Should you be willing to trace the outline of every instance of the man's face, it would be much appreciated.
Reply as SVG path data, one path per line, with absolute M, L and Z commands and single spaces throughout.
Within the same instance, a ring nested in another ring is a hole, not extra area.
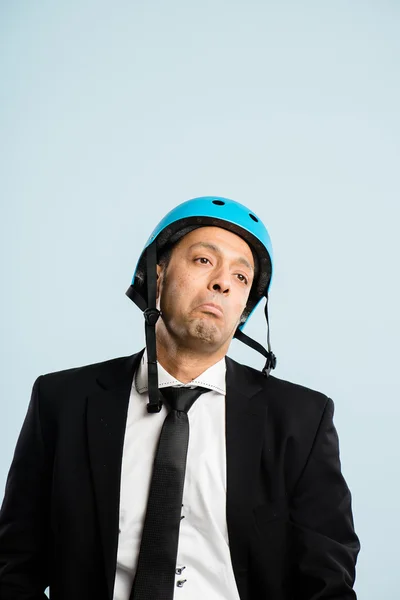
M 157 325 L 157 333 L 164 338 L 165 332 L 177 345 L 199 352 L 215 352 L 221 349 L 226 352 L 245 308 L 254 277 L 254 263 L 252 253 L 247 243 L 241 238 L 233 233 L 218 227 L 201 227 L 187 234 L 173 249 L 168 266 L 164 268 L 158 265 L 158 300 L 162 318 Z

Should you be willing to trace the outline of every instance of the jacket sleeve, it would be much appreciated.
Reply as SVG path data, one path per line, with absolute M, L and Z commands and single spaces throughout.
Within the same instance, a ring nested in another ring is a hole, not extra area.
M 40 384 L 41 376 L 34 383 L 31 399 L 23 426 L 18 439 L 13 459 L 8 476 L 3 504 L 0 513 L 0 600 L 43 600 L 47 598 L 43 592 L 48 585 L 48 566 L 49 498 L 51 467 L 45 448 L 39 410 Z
M 297 581 L 294 582 L 294 598 L 304 600 L 356 600 L 356 595 L 353 589 L 356 559 L 360 546 L 354 530 L 350 492 L 341 472 L 338 438 L 333 422 L 334 403 L 328 399 L 307 461 L 294 490 L 291 503 L 291 523 L 295 548 Z M 301 591 L 301 595 L 296 596 L 296 589 Z

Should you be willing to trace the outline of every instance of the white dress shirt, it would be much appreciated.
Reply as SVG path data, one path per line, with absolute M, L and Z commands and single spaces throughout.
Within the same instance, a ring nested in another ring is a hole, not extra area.
M 182 519 L 180 526 L 174 600 L 239 600 L 230 555 L 226 519 L 226 462 L 225 439 L 225 359 L 222 359 L 184 387 L 201 386 L 211 389 L 196 400 L 188 413 L 190 432 L 183 497 Z M 145 352 L 133 380 L 128 410 L 122 460 L 117 565 L 113 600 L 128 600 L 135 574 L 154 458 L 160 433 L 167 411 L 164 405 L 160 413 L 148 414 L 147 409 L 148 396 L 147 381 L 147 356 Z M 159 388 L 183 384 L 170 375 L 158 364 Z

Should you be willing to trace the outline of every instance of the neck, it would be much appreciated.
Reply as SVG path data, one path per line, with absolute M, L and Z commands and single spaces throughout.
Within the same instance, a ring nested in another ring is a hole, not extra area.
M 202 354 L 186 348 L 177 347 L 173 344 L 165 346 L 157 339 L 157 360 L 168 373 L 183 383 L 187 383 L 193 380 L 210 367 L 215 364 L 225 356 L 225 348 L 219 351 L 211 354 Z

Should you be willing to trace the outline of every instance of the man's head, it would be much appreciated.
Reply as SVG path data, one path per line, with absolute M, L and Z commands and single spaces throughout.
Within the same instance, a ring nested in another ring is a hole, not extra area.
M 253 283 L 255 265 L 252 251 L 246 241 L 236 234 L 221 227 L 205 226 L 192 230 L 179 240 L 169 252 L 161 258 L 157 267 L 157 298 L 162 317 L 157 324 L 157 336 L 165 343 L 171 342 L 202 353 L 225 353 L 243 315 Z
M 268 376 L 271 368 L 275 368 L 276 359 L 271 350 L 268 329 L 267 338 L 268 351 L 244 334 L 241 329 L 251 313 L 263 297 L 267 298 L 272 276 L 272 247 L 268 232 L 257 216 L 245 206 L 227 198 L 208 196 L 186 201 L 170 211 L 153 230 L 139 259 L 131 284 L 126 293 L 144 313 L 149 373 L 149 412 L 157 412 L 161 408 L 157 379 L 157 345 L 163 343 L 163 348 L 172 349 L 167 344 L 177 342 L 191 353 L 195 347 L 197 352 L 212 352 L 214 358 L 225 354 L 233 335 L 262 354 L 267 360 L 262 373 Z M 265 309 L 268 323 L 267 303 Z M 164 315 L 160 320 L 160 309 Z

